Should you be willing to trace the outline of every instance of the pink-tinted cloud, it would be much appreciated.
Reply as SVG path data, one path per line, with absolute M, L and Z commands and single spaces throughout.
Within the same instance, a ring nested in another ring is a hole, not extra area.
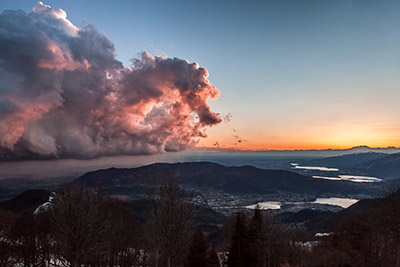
M 22 11 L 5 11 L 0 14 L 0 157 L 16 159 L 34 157 L 72 157 L 87 158 L 106 155 L 129 154 L 147 154 L 181 150 L 196 143 L 199 138 L 206 136 L 205 129 L 221 122 L 220 115 L 212 111 L 207 103 L 207 99 L 216 99 L 220 92 L 209 82 L 207 70 L 198 65 L 178 58 L 154 57 L 145 52 L 138 58 L 133 61 L 132 67 L 124 67 L 115 57 L 114 45 L 107 37 L 97 31 L 93 25 L 86 25 L 79 29 L 67 20 L 64 10 L 54 9 L 39 1 L 28 15 Z

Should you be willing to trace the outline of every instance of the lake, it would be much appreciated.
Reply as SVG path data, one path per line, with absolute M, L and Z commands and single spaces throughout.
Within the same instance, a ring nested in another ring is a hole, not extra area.
M 347 175 L 338 175 L 338 177 L 324 176 L 319 176 L 315 175 L 311 177 L 318 179 L 337 180 L 347 181 L 356 182 L 381 182 L 382 180 L 382 179 L 375 177 L 365 176 Z
M 263 210 L 272 209 L 280 209 L 282 204 L 281 202 L 275 201 L 269 201 L 265 202 L 262 202 L 258 203 L 258 205 L 261 207 L 259 208 Z M 257 204 L 254 204 L 255 205 L 251 205 L 244 207 L 250 209 L 255 209 L 257 205 Z
M 309 171 L 321 172 L 322 175 L 312 175 L 313 178 L 318 179 L 334 180 L 341 181 L 362 182 L 380 182 L 383 180 L 381 179 L 376 177 L 366 176 L 357 175 L 343 174 L 339 174 L 335 176 L 329 176 L 325 175 L 327 171 L 328 172 L 339 172 L 340 170 L 341 169 L 337 168 L 318 166 L 302 166 L 297 163 L 292 163 L 290 164 L 292 168 L 293 169 Z
M 337 172 L 340 170 L 337 168 L 322 167 L 316 166 L 301 166 L 296 163 L 291 163 L 292 167 L 296 169 L 310 170 L 323 171 L 332 171 Z
M 311 202 L 290 202 L 290 204 L 300 205 L 308 203 L 319 204 L 326 204 L 330 205 L 339 206 L 343 208 L 346 208 L 359 201 L 358 199 L 332 197 L 328 198 L 317 198 L 315 201 Z M 276 210 L 281 209 L 281 207 L 284 203 L 277 201 L 268 201 L 264 202 L 259 202 L 260 209 L 265 210 L 271 209 Z M 245 206 L 245 208 L 251 209 L 255 209 L 257 205 L 258 204 L 256 204 L 251 205 Z
M 354 204 L 360 200 L 347 198 L 341 198 L 331 197 L 329 198 L 318 198 L 313 202 L 311 203 L 322 204 L 326 204 L 339 206 L 345 208 L 346 208 Z

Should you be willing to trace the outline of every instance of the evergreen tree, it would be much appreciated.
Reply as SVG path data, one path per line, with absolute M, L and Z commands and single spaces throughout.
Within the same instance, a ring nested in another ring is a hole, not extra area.
M 278 266 L 285 262 L 286 257 L 285 252 L 286 254 L 289 244 L 285 232 L 282 226 L 272 215 L 267 214 L 263 217 L 265 226 L 265 237 L 263 240 L 263 244 L 265 244 L 265 249 L 266 253 L 264 253 L 265 259 L 267 264 L 262 266 Z
M 267 266 L 268 262 L 267 261 L 267 240 L 266 227 L 262 213 L 259 205 L 257 205 L 254 211 L 253 216 L 249 225 L 248 234 L 250 245 L 250 249 L 252 261 L 254 265 L 252 266 L 262 267 Z
M 241 211 L 236 214 L 233 230 L 227 263 L 228 267 L 233 267 L 252 266 L 252 262 L 251 260 L 249 244 L 250 244 L 247 231 L 247 224 L 246 217 Z
M 220 262 L 217 252 L 216 253 L 215 249 L 211 249 L 208 256 L 208 266 L 211 267 L 220 267 Z
M 193 234 L 191 243 L 188 256 L 187 259 L 187 266 L 190 267 L 207 267 L 208 265 L 208 256 L 210 248 L 206 237 L 200 225 L 199 228 L 198 226 Z

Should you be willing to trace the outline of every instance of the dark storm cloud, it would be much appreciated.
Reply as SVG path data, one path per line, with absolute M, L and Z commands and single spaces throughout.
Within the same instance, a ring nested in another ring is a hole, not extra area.
M 73 157 L 86 158 L 106 155 L 129 154 L 148 154 L 166 151 L 178 151 L 196 143 L 199 137 L 206 137 L 205 128 L 222 122 L 220 116 L 212 111 L 206 100 L 218 98 L 220 92 L 209 83 L 207 70 L 198 65 L 178 58 L 154 57 L 143 51 L 139 59 L 135 59 L 132 67 L 125 67 L 115 59 L 115 51 L 113 43 L 91 25 L 78 28 L 68 21 L 64 10 L 52 8 L 38 1 L 30 14 L 20 11 L 4 11 L 0 16 L 0 151 L 7 151 L 11 158 L 36 157 Z

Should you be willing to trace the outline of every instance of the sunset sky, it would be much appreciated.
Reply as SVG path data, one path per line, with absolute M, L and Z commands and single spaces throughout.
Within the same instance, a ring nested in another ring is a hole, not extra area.
M 64 1 L 52 0 L 43 3 L 57 9 L 63 9 L 74 26 L 81 27 L 83 20 L 94 25 L 100 33 L 104 33 L 115 46 L 116 59 L 129 66 L 133 57 L 137 58 L 142 51 L 146 51 L 152 56 L 164 56 L 195 62 L 208 70 L 210 83 L 221 92 L 216 100 L 207 99 L 212 111 L 220 114 L 222 122 L 217 124 L 213 121 L 206 122 L 208 137 L 200 140 L 198 146 L 259 150 L 278 149 L 345 148 L 360 145 L 375 147 L 400 146 L 400 1 L 353 1 L 284 1 L 206 1 Z M 0 11 L 21 9 L 28 14 L 35 5 L 35 1 L 17 0 L 1 0 Z

